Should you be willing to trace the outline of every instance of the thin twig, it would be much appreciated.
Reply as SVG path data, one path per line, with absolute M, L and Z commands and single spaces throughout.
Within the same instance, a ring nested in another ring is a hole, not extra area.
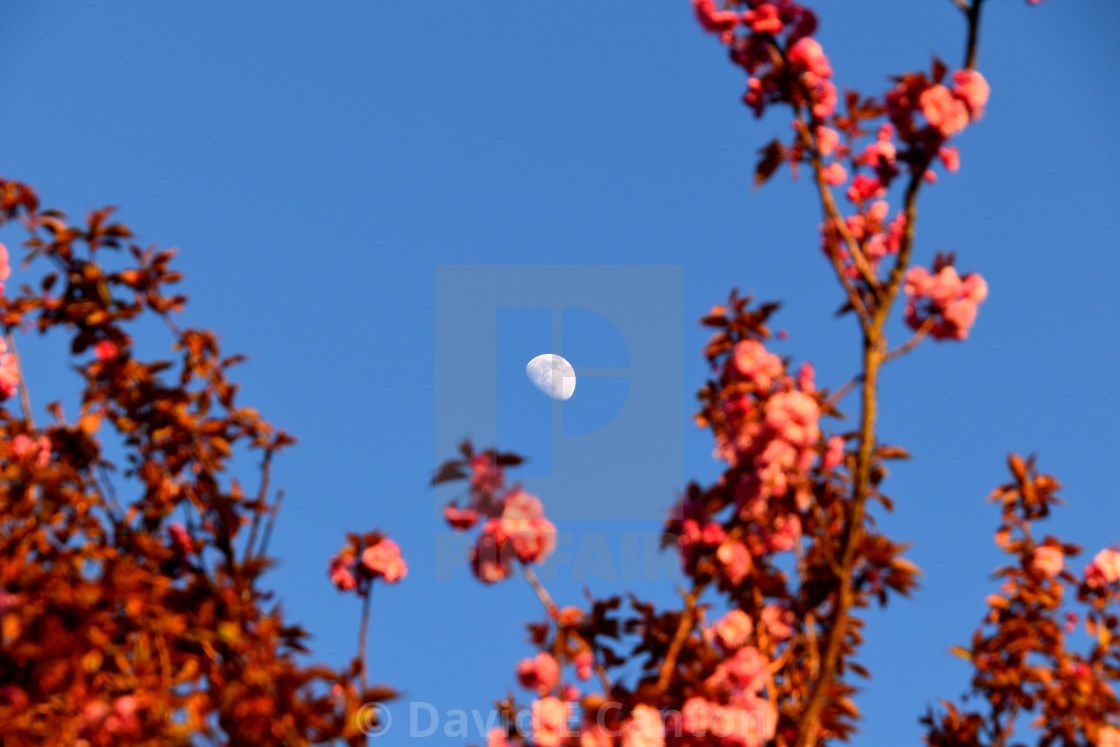
M 905 343 L 889 351 L 884 355 L 883 362 L 885 364 L 890 362 L 907 354 L 912 351 L 922 342 L 932 329 L 935 324 L 935 320 L 931 317 L 926 319 L 911 338 Z
M 967 11 L 968 31 L 968 39 L 966 44 L 965 61 L 965 67 L 968 69 L 975 69 L 978 51 L 978 47 L 980 16 L 981 6 L 985 0 L 973 0 Z
M 528 564 L 522 563 L 521 570 L 529 584 L 551 618 L 556 620 L 558 628 L 564 625 L 563 619 L 560 615 L 560 609 L 554 601 L 534 570 Z M 600 663 L 595 655 L 596 648 L 588 639 L 576 632 L 576 636 L 587 645 L 588 649 L 591 653 L 591 668 L 599 679 L 599 684 L 603 685 L 603 694 L 605 698 L 610 699 L 610 679 L 604 666 Z M 559 650 L 553 653 L 559 661 Z M 559 634 L 557 640 L 557 647 L 561 643 Z
M 366 652 L 366 644 L 367 634 L 370 617 L 370 607 L 373 584 L 371 580 L 366 590 L 363 600 L 362 616 L 359 635 L 359 641 L 358 654 L 360 666 L 360 681 L 363 693 L 368 690 L 368 686 Z
M 5 332 L 5 338 L 7 343 L 8 351 L 11 356 L 17 372 L 19 397 L 22 416 L 31 429 L 35 428 L 31 407 L 29 392 L 22 369 L 21 362 L 13 332 L 9 327 Z
M 276 522 L 281 504 L 285 494 L 283 488 L 277 492 L 276 498 L 269 512 L 269 518 L 262 538 L 261 547 L 257 555 L 258 558 L 263 559 L 266 555 L 273 529 Z
M 547 590 L 540 581 L 532 567 L 527 564 L 522 564 L 522 570 L 524 576 L 546 609 L 550 616 L 556 619 L 558 616 L 559 609 L 551 597 Z
M 862 374 L 855 376 L 830 395 L 825 402 L 825 409 L 833 408 L 857 386 L 862 380 Z
M 685 595 L 685 608 L 682 613 L 675 633 L 659 673 L 658 682 L 658 691 L 664 692 L 675 669 L 678 657 L 685 641 L 695 622 L 695 607 L 698 596 L 703 591 L 703 586 L 697 586 Z
M 273 452 L 269 446 L 265 451 L 261 467 L 261 480 L 256 499 L 256 506 L 249 537 L 243 555 L 243 563 L 248 561 L 253 553 L 263 515 L 266 513 L 265 503 L 269 486 L 270 476 L 270 470 Z

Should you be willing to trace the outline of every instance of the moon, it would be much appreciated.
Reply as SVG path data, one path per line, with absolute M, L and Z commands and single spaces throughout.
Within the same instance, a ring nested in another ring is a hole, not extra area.
M 543 354 L 532 359 L 526 366 L 526 373 L 531 382 L 544 394 L 555 400 L 562 401 L 568 400 L 574 393 L 576 385 L 576 377 L 575 370 L 568 361 L 559 355 L 551 354 Z

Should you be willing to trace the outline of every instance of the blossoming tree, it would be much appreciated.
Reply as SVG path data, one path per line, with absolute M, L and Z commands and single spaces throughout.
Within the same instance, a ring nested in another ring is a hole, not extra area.
M 885 464 L 907 454 L 876 435 L 878 381 L 883 367 L 926 341 L 964 341 L 988 292 L 979 274 L 958 272 L 953 255 L 936 255 L 928 268 L 913 262 L 917 199 L 924 185 L 961 166 L 951 138 L 981 117 L 990 91 L 976 64 L 982 0 L 954 0 L 968 23 L 964 62 L 954 71 L 935 59 L 928 73 L 904 73 L 880 96 L 839 92 L 811 10 L 790 0 L 692 1 L 697 17 L 748 76 L 744 101 L 759 118 L 777 108 L 792 117 L 793 135 L 763 146 L 755 177 L 762 184 L 784 165 L 808 172 L 822 208 L 821 247 L 859 334 L 863 365 L 850 382 L 830 390 L 817 384 L 811 364 L 796 365 L 766 349 L 775 306 L 732 294 L 702 320 L 714 333 L 705 351 L 713 376 L 701 389 L 697 423 L 711 430 L 725 471 L 713 485 L 689 484 L 665 523 L 689 583 L 679 606 L 667 609 L 622 595 L 592 600 L 587 608 L 556 603 L 532 569 L 556 547 L 543 502 L 508 479 L 521 457 L 462 444 L 461 454 L 438 469 L 434 482 L 466 481 L 465 502 L 448 505 L 444 518 L 455 530 L 477 533 L 470 564 L 478 580 L 492 585 L 523 574 L 542 601 L 547 617 L 529 628 L 539 653 L 510 667 L 528 702 L 499 701 L 507 715 L 527 705 L 532 720 L 523 730 L 512 717 L 489 733 L 489 745 L 805 747 L 848 739 L 857 727 L 863 609 L 914 589 L 917 569 L 871 520 L 874 505 L 890 511 Z M 241 404 L 227 371 L 241 359 L 223 355 L 211 331 L 180 328 L 174 319 L 185 303 L 170 252 L 135 246 L 129 229 L 103 209 L 74 225 L 59 210 L 43 209 L 30 186 L 0 178 L 0 222 L 24 229 L 22 260 L 42 276 L 0 296 L 0 711 L 0 736 L 12 745 L 363 744 L 371 705 L 395 695 L 390 687 L 370 684 L 364 653 L 373 585 L 398 583 L 408 572 L 398 544 L 378 531 L 350 535 L 327 567 L 331 583 L 362 600 L 358 656 L 340 669 L 305 664 L 304 631 L 289 624 L 262 581 L 281 496 L 269 485 L 270 464 L 293 439 Z M 1102 548 L 1080 569 L 1069 562 L 1081 549 L 1036 529 L 1057 502 L 1058 483 L 1029 460 L 1011 456 L 1009 481 L 990 496 L 1001 509 L 995 541 L 1009 557 L 975 635 L 955 652 L 975 667 L 966 704 L 947 703 L 923 716 L 928 744 L 940 747 L 1038 745 L 1120 745 L 1120 706 L 1113 685 L 1120 676 L 1120 551 Z M 50 422 L 37 422 L 15 348 L 18 333 L 67 338 L 81 384 L 77 413 L 49 403 Z M 146 318 L 163 321 L 174 356 L 147 360 L 134 338 Z M 235 451 L 259 454 L 259 480 L 248 492 L 231 472 Z M 898 305 L 913 336 L 891 347 L 884 329 Z M 1091 634 L 1087 650 L 1071 649 L 1067 635 L 1079 627 Z M 846 397 L 857 392 L 855 428 L 840 420 Z M 0 246 L 0 281 L 9 277 L 8 252 Z M 573 728 L 572 704 L 579 703 L 582 721 Z M 637 677 L 621 677 L 625 665 L 637 666 Z
M 6 338 L 0 345 L 0 607 L 0 740 L 6 745 L 296 745 L 336 741 L 363 744 L 361 707 L 393 695 L 387 686 L 367 686 L 363 657 L 338 670 L 302 663 L 306 632 L 287 622 L 260 579 L 271 563 L 267 546 L 281 498 L 269 491 L 272 456 L 294 441 L 241 403 L 227 372 L 241 357 L 223 355 L 211 331 L 180 328 L 174 319 L 187 300 L 172 289 L 181 277 L 171 266 L 173 252 L 131 245 L 131 231 L 104 209 L 73 225 L 57 210 L 43 209 L 30 186 L 0 177 L 0 222 L 26 231 L 24 263 L 42 273 L 36 284 L 6 289 L 0 299 L 0 315 Z M 66 338 L 81 382 L 78 412 L 67 414 L 59 402 L 48 403 L 49 423 L 36 421 L 30 385 L 22 379 L 14 341 L 17 331 Z M 395 582 L 406 570 L 392 542 L 375 534 L 352 538 L 364 567 L 351 577 L 355 588 L 366 595 L 374 578 Z M 134 331 L 150 318 L 165 321 L 173 358 L 151 360 L 138 353 Z M 260 454 L 259 484 L 250 493 L 230 474 L 234 449 Z M 0 245 L 0 280 L 9 277 L 8 252 Z
M 593 600 L 589 609 L 556 605 L 531 568 L 552 549 L 554 532 L 537 499 L 505 484 L 504 467 L 518 462 L 513 454 L 475 453 L 470 444 L 438 471 L 435 482 L 470 478 L 468 505 L 448 505 L 444 517 L 458 531 L 481 525 L 471 558 L 476 577 L 488 584 L 507 579 L 519 563 L 547 609 L 547 622 L 529 627 L 540 653 L 516 666 L 517 679 L 530 697 L 531 725 L 520 729 L 513 719 L 489 733 L 489 747 L 513 744 L 648 747 L 704 745 L 804 747 L 848 739 L 858 726 L 858 679 L 870 675 L 858 660 L 862 639 L 861 610 L 914 589 L 917 567 L 903 556 L 904 544 L 884 535 L 872 521 L 872 504 L 893 507 L 883 488 L 887 461 L 907 457 L 905 450 L 881 442 L 876 433 L 878 383 L 883 367 L 927 340 L 965 340 L 988 291 L 980 274 L 958 272 L 953 255 L 937 254 L 929 268 L 914 262 L 918 195 L 942 170 L 956 172 L 962 160 L 951 138 L 982 117 L 990 88 L 976 67 L 982 0 L 955 0 L 968 28 L 963 65 L 955 71 L 936 58 L 928 73 L 905 72 L 880 96 L 838 91 L 831 64 L 815 37 L 817 14 L 792 0 L 691 0 L 701 26 L 716 37 L 748 77 L 744 101 L 757 117 L 781 108 L 792 118 L 791 139 L 775 139 L 761 149 L 755 182 L 769 180 L 783 164 L 809 173 L 822 209 L 821 249 L 841 288 L 843 308 L 858 326 L 863 366 L 851 381 L 833 390 L 818 387 L 810 364 L 795 366 L 766 349 L 775 304 L 757 304 L 734 293 L 702 321 L 715 330 L 705 352 L 714 376 L 700 391 L 699 425 L 710 428 L 726 470 L 713 486 L 690 485 L 666 522 L 690 585 L 679 608 L 662 610 L 632 597 Z M 1120 745 L 1120 705 L 1112 685 L 1120 676 L 1119 551 L 1105 548 L 1077 575 L 1066 564 L 1081 549 L 1033 530 L 1057 501 L 1058 482 L 1018 456 L 1010 456 L 1011 481 L 991 494 L 1003 510 L 995 540 L 1010 558 L 971 645 L 953 650 L 974 665 L 969 708 L 947 703 L 922 719 L 930 746 L 1010 745 L 1012 735 L 1044 745 Z M 913 336 L 892 348 L 886 325 L 898 303 Z M 1093 637 L 1089 651 L 1072 651 L 1065 636 L 1082 624 Z M 841 406 L 853 389 L 859 397 L 855 429 L 843 428 Z M 638 678 L 616 677 L 624 664 L 638 662 Z M 509 715 L 523 707 L 507 698 L 498 704 Z M 576 701 L 583 717 L 577 729 L 569 726 Z M 892 192 L 900 207 L 891 215 Z

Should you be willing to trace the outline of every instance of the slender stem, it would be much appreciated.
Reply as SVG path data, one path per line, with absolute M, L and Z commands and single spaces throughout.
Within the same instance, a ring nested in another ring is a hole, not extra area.
M 373 584 L 371 580 L 363 598 L 363 604 L 362 615 L 359 634 L 358 653 L 360 668 L 360 681 L 363 692 L 368 691 L 368 681 L 367 672 L 368 668 L 366 656 L 366 646 L 367 634 L 370 617 L 370 608 Z
M 862 381 L 862 373 L 852 378 L 830 395 L 825 402 L 826 409 L 833 408 L 850 393 L 854 390 L 857 385 Z
M 282 489 L 277 492 L 276 498 L 270 510 L 268 519 L 262 539 L 260 549 L 257 555 L 258 558 L 263 559 L 266 555 L 272 534 L 285 493 Z
M 542 603 L 551 617 L 558 618 L 559 609 L 547 590 L 540 581 L 532 567 L 526 564 L 522 564 L 523 575 Z
M 976 65 L 978 50 L 980 16 L 981 6 L 985 0 L 973 0 L 967 11 L 968 31 L 968 38 L 966 46 L 965 61 L 965 67 L 969 69 L 974 69 Z
M 884 356 L 883 363 L 888 363 L 907 354 L 912 351 L 922 342 L 932 329 L 935 324 L 935 320 L 931 317 L 926 319 L 910 339 L 903 344 L 887 352 Z
M 249 537 L 245 547 L 242 563 L 248 561 L 254 551 L 259 530 L 263 515 L 267 512 L 265 504 L 270 480 L 270 470 L 273 452 L 271 448 L 266 448 L 261 467 L 261 480 L 257 495 L 255 509 Z
M 685 606 L 664 662 L 659 672 L 658 685 L 658 690 L 663 693 L 668 685 L 676 666 L 676 663 L 683 645 L 695 622 L 696 616 L 696 602 L 704 586 L 697 586 L 685 595 Z
M 532 567 L 526 564 L 522 564 L 523 575 L 551 617 L 557 621 L 558 627 L 564 624 L 559 613 L 559 609 L 549 593 L 537 576 Z M 605 669 L 601 663 L 594 658 L 594 652 L 595 648 L 592 642 L 577 633 L 578 637 L 584 642 L 592 653 L 593 659 L 593 668 L 603 688 L 603 695 L 609 699 L 611 695 L 611 684 Z
M 5 332 L 5 338 L 7 343 L 8 351 L 12 358 L 16 369 L 18 380 L 18 389 L 22 416 L 32 430 L 35 427 L 31 407 L 29 392 L 22 369 L 21 362 L 13 332 L 9 327 Z

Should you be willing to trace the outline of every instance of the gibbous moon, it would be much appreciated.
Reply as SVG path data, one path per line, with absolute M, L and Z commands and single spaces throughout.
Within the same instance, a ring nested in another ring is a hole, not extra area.
M 541 392 L 555 400 L 563 401 L 568 399 L 573 395 L 576 385 L 576 375 L 574 369 L 568 361 L 559 355 L 549 354 L 543 354 L 532 359 L 526 366 L 526 373 L 530 380 Z

